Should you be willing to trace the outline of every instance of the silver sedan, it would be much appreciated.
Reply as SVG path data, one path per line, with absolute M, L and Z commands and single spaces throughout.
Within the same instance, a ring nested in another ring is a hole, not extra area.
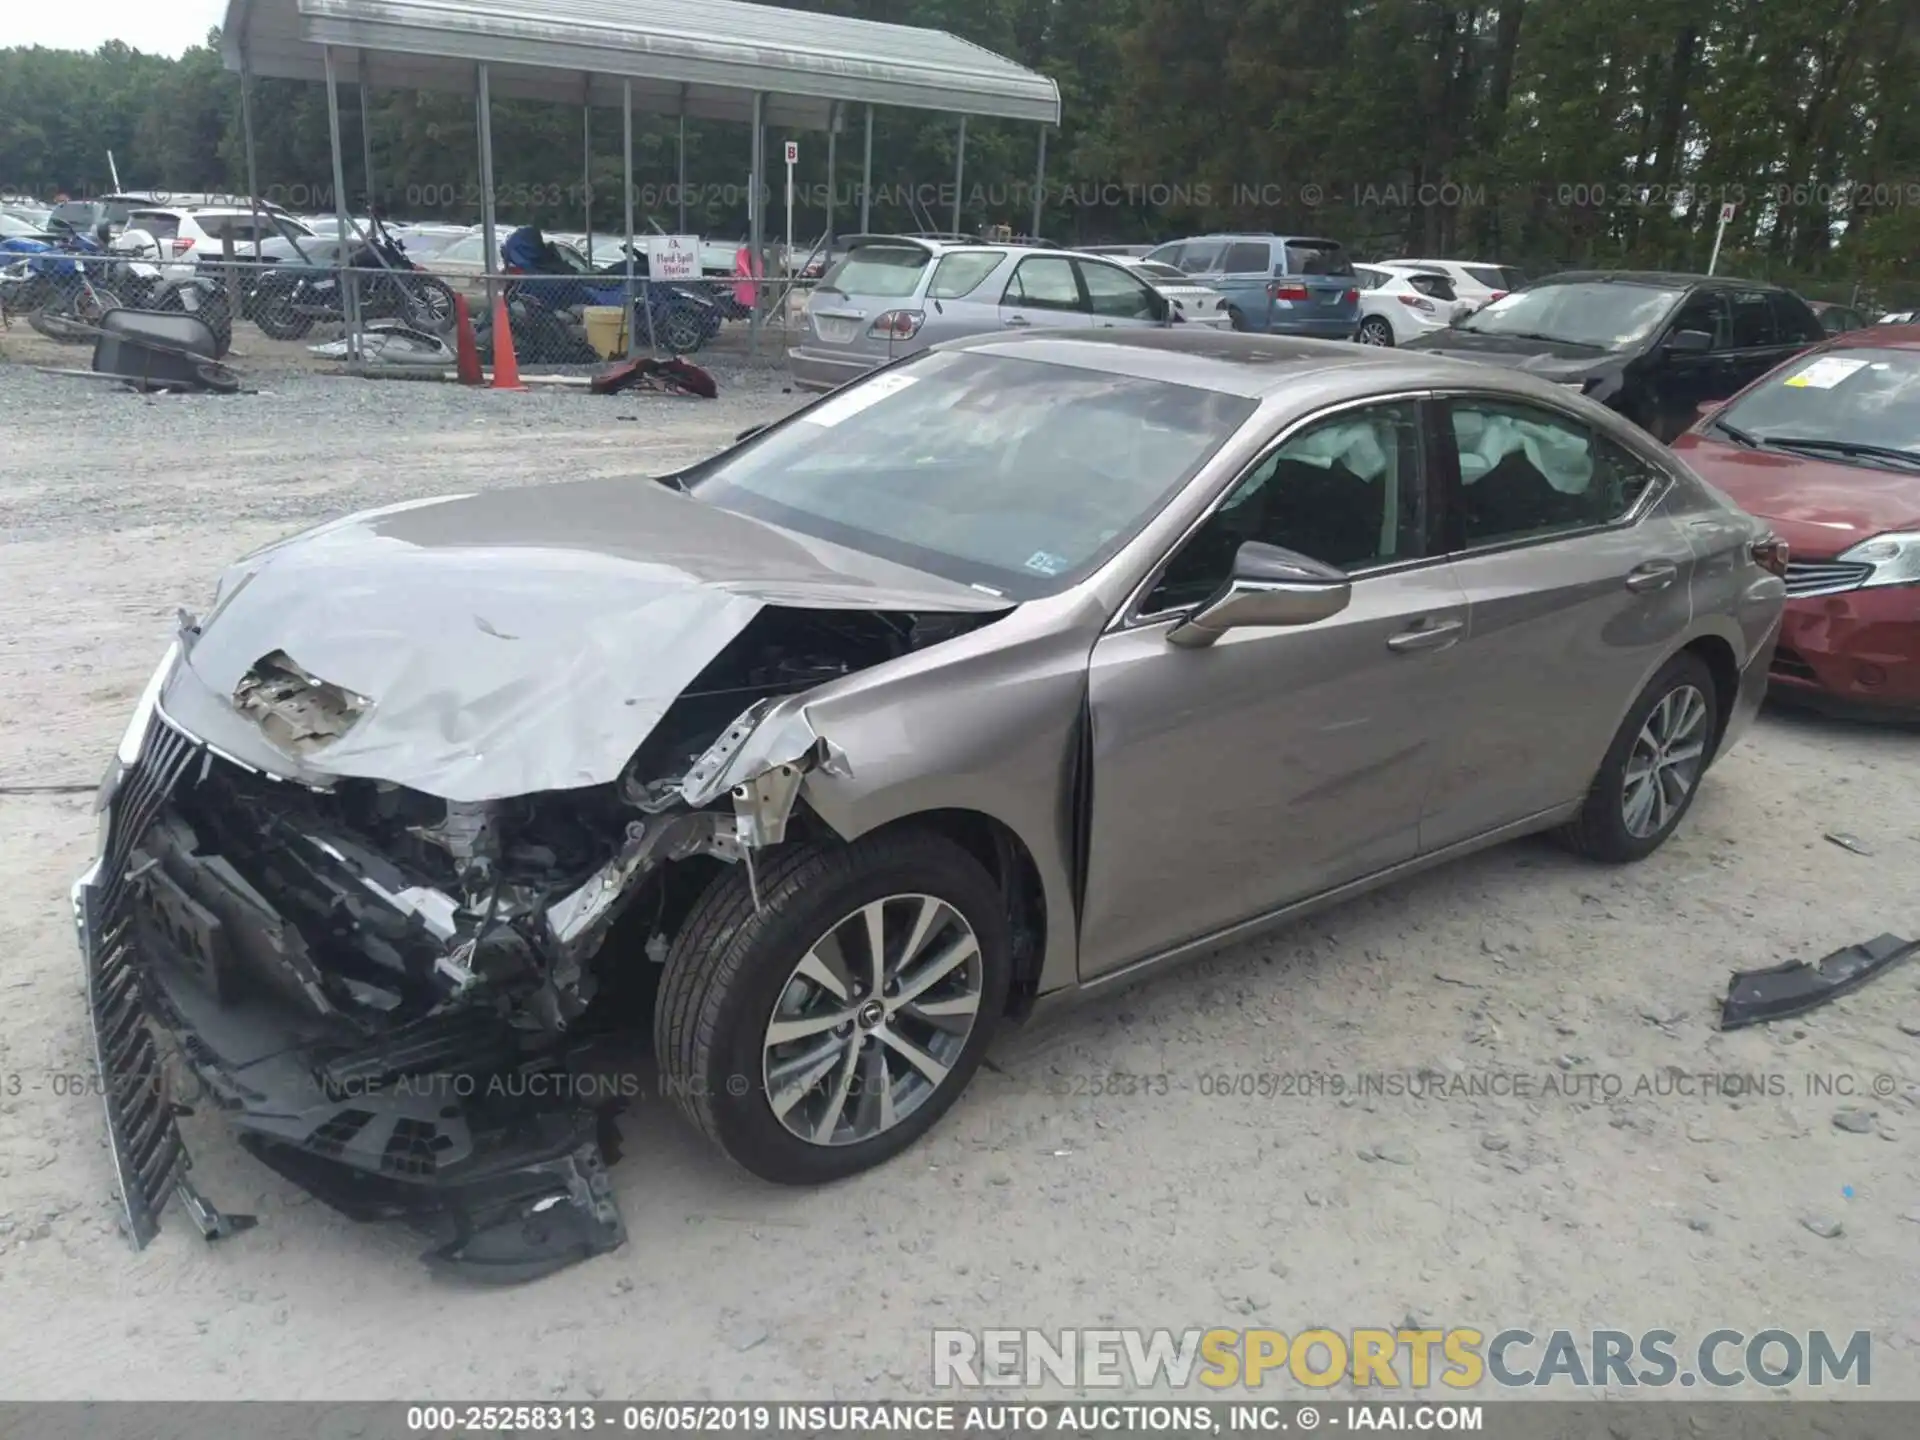
M 534 1274 L 619 1244 L 624 1233 L 604 1172 L 618 1091 L 581 1085 L 577 1038 L 614 1024 L 651 1026 L 663 1090 L 724 1153 L 767 1180 L 808 1184 L 852 1175 L 900 1153 L 955 1103 L 998 1026 L 1044 1000 L 1103 989 L 1481 847 L 1546 830 L 1596 862 L 1638 862 L 1661 846 L 1759 705 L 1782 614 L 1785 547 L 1641 432 L 1583 396 L 1508 370 L 1335 343 L 1179 329 L 993 336 L 938 348 L 835 392 L 682 473 L 500 489 L 353 515 L 239 561 L 154 674 L 103 787 L 103 851 L 75 892 L 113 1154 L 132 1236 L 149 1238 L 171 1194 L 216 1232 L 219 1210 L 192 1190 L 150 1025 L 165 1031 L 253 1154 L 353 1214 L 438 1225 L 435 1263 L 500 1279 Z

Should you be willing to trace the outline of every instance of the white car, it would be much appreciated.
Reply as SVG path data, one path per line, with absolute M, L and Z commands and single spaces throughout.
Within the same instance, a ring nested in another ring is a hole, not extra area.
M 199 259 L 220 259 L 229 238 L 237 255 L 246 255 L 256 235 L 263 241 L 285 237 L 310 238 L 315 232 L 294 217 L 264 209 L 257 214 L 250 208 L 235 206 L 168 206 L 132 210 L 122 231 L 120 248 L 142 253 L 150 251 L 169 278 L 184 278 L 195 273 Z
M 1183 322 L 1223 329 L 1231 329 L 1231 312 L 1224 294 L 1173 266 L 1123 254 L 1107 253 L 1102 257 L 1125 266 L 1170 301 Z
M 1452 322 L 1478 308 L 1474 302 L 1459 299 L 1449 276 L 1404 262 L 1354 266 L 1359 292 L 1360 319 L 1354 338 L 1361 344 L 1391 347 L 1450 326 Z
M 1399 268 L 1411 268 L 1444 274 L 1452 281 L 1457 295 L 1476 309 L 1522 286 L 1526 277 L 1517 269 L 1484 262 L 1417 259 L 1403 259 L 1393 263 Z

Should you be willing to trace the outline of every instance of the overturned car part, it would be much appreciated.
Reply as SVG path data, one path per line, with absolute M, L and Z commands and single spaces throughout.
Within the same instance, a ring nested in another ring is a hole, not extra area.
M 1722 1008 L 1720 1029 L 1726 1030 L 1799 1015 L 1862 986 L 1876 976 L 1920 954 L 1920 943 L 1886 933 L 1877 938 L 1832 952 L 1811 965 L 1797 960 L 1765 969 L 1733 973 Z

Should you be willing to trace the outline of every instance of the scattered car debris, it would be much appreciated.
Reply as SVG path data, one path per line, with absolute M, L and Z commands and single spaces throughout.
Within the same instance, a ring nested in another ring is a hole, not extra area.
M 1727 1030 L 1801 1014 L 1863 985 L 1873 977 L 1920 953 L 1920 943 L 1887 934 L 1831 953 L 1812 965 L 1796 960 L 1765 969 L 1733 973 L 1722 1009 L 1721 1030 Z
M 678 358 L 663 360 L 640 358 L 614 364 L 593 377 L 589 387 L 594 394 L 609 395 L 637 389 L 661 391 L 707 399 L 717 398 L 718 386 L 712 375 L 700 367 Z
M 359 359 L 369 364 L 447 367 L 457 362 L 455 352 L 438 336 L 409 326 L 402 321 L 389 319 L 369 322 L 358 342 Z M 350 336 L 338 340 L 309 346 L 309 353 L 323 358 L 345 360 L 353 357 Z
M 1800 1220 L 1801 1226 L 1822 1239 L 1836 1239 L 1844 1234 L 1844 1227 L 1840 1221 L 1824 1214 L 1815 1213 L 1802 1216 Z
M 1849 1133 L 1860 1134 L 1872 1133 L 1875 1127 L 1875 1112 L 1855 1107 L 1843 1107 L 1832 1116 L 1832 1124 L 1836 1128 Z
M 1874 852 L 1855 836 L 1845 833 L 1828 833 L 1823 837 L 1828 841 L 1852 853 L 1869 858 Z

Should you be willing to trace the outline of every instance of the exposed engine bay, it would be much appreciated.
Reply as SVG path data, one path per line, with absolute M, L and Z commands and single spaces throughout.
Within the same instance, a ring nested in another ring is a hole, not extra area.
M 763 607 L 673 701 L 615 781 L 500 800 L 452 801 L 381 780 L 343 776 L 324 786 L 266 773 L 169 727 L 169 774 L 148 782 L 149 813 L 115 804 L 128 885 L 96 889 L 82 936 L 113 935 L 124 904 L 144 1001 L 255 1155 L 355 1218 L 423 1219 L 438 1241 L 428 1259 L 488 1279 L 525 1279 L 620 1244 L 625 1235 L 604 1173 L 618 1140 L 610 1120 L 622 1097 L 530 1078 L 570 1075 L 583 1037 L 648 1027 L 646 975 L 665 956 L 677 924 L 720 866 L 746 864 L 808 818 L 795 814 L 807 772 L 851 763 L 824 736 L 756 734 L 771 704 L 977 628 L 1005 611 L 915 613 Z M 243 675 L 229 702 L 285 755 L 313 762 L 379 703 L 302 669 L 299 656 L 275 650 Z M 109 1119 L 128 1197 L 157 1213 L 168 1192 L 139 1195 L 145 1142 L 124 1144 L 110 1095 Z M 97 1017 L 109 1006 L 114 977 L 92 977 Z M 772 746 L 744 773 L 734 761 L 761 742 Z M 183 1184 L 190 1209 L 220 1217 Z

